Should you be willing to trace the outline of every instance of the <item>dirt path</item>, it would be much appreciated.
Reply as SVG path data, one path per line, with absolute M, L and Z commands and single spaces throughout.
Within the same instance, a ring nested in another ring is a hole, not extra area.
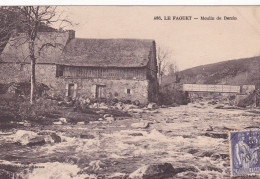
M 160 163 L 168 162 L 181 171 L 173 178 L 229 178 L 230 174 L 229 155 L 229 148 L 227 131 L 231 129 L 243 129 L 250 126 L 259 126 L 259 118 L 258 111 L 248 112 L 251 110 L 233 109 L 215 109 L 216 105 L 209 105 L 205 102 L 170 108 L 163 108 L 153 111 L 134 115 L 135 117 L 112 122 L 102 121 L 97 121 L 84 125 L 52 125 L 27 128 L 22 128 L 25 130 L 37 131 L 48 130 L 55 131 L 61 138 L 62 142 L 55 144 L 46 144 L 42 146 L 19 146 L 12 142 L 14 134 L 17 129 L 13 129 L 4 133 L 0 133 L 0 168 L 7 170 L 5 166 L 13 166 L 15 172 L 21 176 L 25 176 L 31 178 L 51 178 L 52 176 L 56 178 L 83 178 L 87 177 L 92 178 L 103 178 L 116 177 L 120 178 L 131 173 L 145 164 Z M 140 122 L 149 123 L 149 126 L 145 128 L 138 128 L 131 126 L 134 122 L 140 124 Z

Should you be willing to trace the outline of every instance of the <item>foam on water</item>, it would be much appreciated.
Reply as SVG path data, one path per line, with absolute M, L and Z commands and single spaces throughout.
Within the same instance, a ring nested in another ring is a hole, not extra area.
M 35 169 L 31 172 L 33 173 L 28 174 L 28 179 L 45 179 L 49 178 L 62 179 L 67 179 L 76 178 L 80 179 L 89 178 L 98 178 L 94 175 L 83 174 L 79 174 L 77 173 L 81 170 L 75 165 L 71 165 L 71 164 L 55 162 L 53 163 L 48 162 L 46 163 L 38 163 L 36 166 L 40 168 L 33 168 Z

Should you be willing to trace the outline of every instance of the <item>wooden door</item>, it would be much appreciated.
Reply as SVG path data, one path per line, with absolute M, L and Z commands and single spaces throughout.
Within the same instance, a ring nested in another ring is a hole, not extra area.
M 74 97 L 75 89 L 75 85 L 73 84 L 69 84 L 68 91 L 68 96 L 70 97 Z
M 105 85 L 97 85 L 96 88 L 96 98 L 106 98 L 105 87 Z

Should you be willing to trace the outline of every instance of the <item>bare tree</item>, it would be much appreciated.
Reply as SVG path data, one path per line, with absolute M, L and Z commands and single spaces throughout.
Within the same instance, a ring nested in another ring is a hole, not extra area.
M 171 61 L 173 62 L 169 63 L 168 68 L 168 73 L 167 75 L 170 80 L 170 81 L 168 82 L 179 83 L 181 79 L 180 78 L 179 73 L 179 69 L 177 64 L 176 61 Z
M 157 49 L 157 58 L 158 70 L 158 74 L 159 84 L 162 84 L 163 74 L 164 76 L 167 70 L 167 66 L 169 65 L 169 62 L 168 61 L 172 53 L 168 48 L 163 48 L 160 46 L 158 46 Z
M 6 13 L 10 12 L 16 15 L 16 19 L 11 22 L 11 23 L 7 20 L 8 18 L 2 14 L 1 19 L 3 19 L 1 23 L 4 23 L 4 25 L 0 26 L 0 33 L 4 34 L 10 38 L 10 33 L 7 32 L 11 25 L 14 29 L 14 27 L 25 34 L 25 35 L 20 38 L 24 38 L 18 40 L 19 43 L 13 43 L 16 44 L 21 45 L 28 42 L 28 48 L 29 54 L 28 56 L 30 60 L 31 66 L 31 86 L 30 101 L 32 105 L 35 100 L 35 89 L 36 85 L 35 68 L 37 58 L 40 56 L 41 51 L 44 47 L 49 46 L 56 47 L 57 44 L 53 43 L 43 43 L 40 47 L 36 46 L 36 40 L 40 38 L 38 35 L 40 31 L 41 26 L 49 27 L 55 23 L 59 22 L 61 27 L 64 23 L 72 24 L 66 17 L 62 17 L 62 13 L 57 11 L 57 6 L 20 6 L 18 7 L 5 7 Z M 17 38 L 16 41 L 17 42 Z

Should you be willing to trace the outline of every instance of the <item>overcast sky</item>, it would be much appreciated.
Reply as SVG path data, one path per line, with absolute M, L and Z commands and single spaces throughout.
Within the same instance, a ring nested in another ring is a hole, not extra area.
M 216 6 L 214 7 L 204 6 L 117 6 L 67 6 L 62 8 L 73 22 L 80 23 L 72 29 L 76 30 L 76 37 L 85 38 L 124 38 L 147 39 L 154 39 L 158 45 L 169 49 L 173 52 L 170 60 L 175 60 L 181 70 L 196 66 L 228 60 L 260 55 L 260 6 Z M 192 16 L 192 21 L 164 21 L 166 20 L 158 21 L 154 20 L 154 16 L 186 16 Z M 220 16 L 237 17 L 237 20 L 206 21 L 200 20 L 201 16 L 211 16 L 215 17 Z M 194 17 L 199 19 L 194 21 Z

